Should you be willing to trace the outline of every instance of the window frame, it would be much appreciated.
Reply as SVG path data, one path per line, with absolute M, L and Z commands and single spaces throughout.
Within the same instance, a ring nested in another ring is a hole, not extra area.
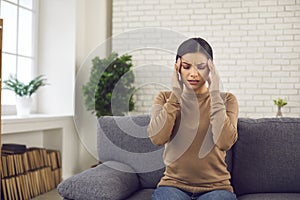
M 3 51 L 3 47 L 2 50 L 2 56 L 3 58 L 3 54 L 10 55 L 15 55 L 16 57 L 16 64 L 17 62 L 16 70 L 16 74 L 18 74 L 18 59 L 19 57 L 26 58 L 31 58 L 32 60 L 32 70 L 31 77 L 29 78 L 33 78 L 37 73 L 38 69 L 37 70 L 38 56 L 37 50 L 38 48 L 38 27 L 39 5 L 39 1 L 37 0 L 32 0 L 33 4 L 32 9 L 30 9 L 19 4 L 19 0 L 17 0 L 17 3 L 12 2 L 8 0 L 0 0 L 0 12 L 2 3 L 3 2 L 9 3 L 15 6 L 17 6 L 17 28 L 19 27 L 19 14 L 20 10 L 19 8 L 25 9 L 31 12 L 32 12 L 33 16 L 32 23 L 32 39 L 33 37 L 32 44 L 32 56 L 27 56 L 19 54 L 18 50 L 15 54 L 13 53 Z M 16 105 L 11 105 L 3 104 L 3 100 L 1 105 L 2 111 L 1 115 L 16 115 Z M 36 99 L 34 98 L 32 107 L 32 111 L 35 112 L 37 106 Z M 18 49 L 18 43 L 19 31 L 17 30 L 16 41 L 16 45 Z M 5 30 L 5 20 L 3 20 L 3 30 Z M 4 78 L 2 75 L 2 80 L 4 80 Z M 2 72 L 3 70 L 3 64 L 2 66 Z

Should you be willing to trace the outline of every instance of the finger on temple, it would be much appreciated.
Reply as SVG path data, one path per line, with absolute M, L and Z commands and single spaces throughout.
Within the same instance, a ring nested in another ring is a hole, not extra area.
M 214 66 L 211 60 L 209 58 L 208 62 L 208 66 L 210 71 L 214 71 Z
M 180 56 L 177 60 L 176 65 L 177 63 L 177 69 L 179 73 L 181 70 L 181 59 Z
M 181 63 L 181 58 L 179 57 L 176 62 L 176 64 L 180 65 Z
M 207 79 L 209 86 L 211 83 L 211 79 L 212 78 L 208 77 L 208 81 Z
M 178 60 L 174 65 L 175 70 L 178 72 L 179 70 Z

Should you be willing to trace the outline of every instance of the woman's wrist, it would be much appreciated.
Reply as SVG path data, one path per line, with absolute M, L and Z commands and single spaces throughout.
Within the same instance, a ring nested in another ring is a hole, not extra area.
M 210 90 L 209 93 L 210 91 L 210 95 L 211 97 L 215 97 L 220 96 L 220 91 L 218 90 Z
M 174 103 L 179 104 L 180 102 L 179 103 L 180 96 L 177 95 L 179 94 L 174 94 L 176 93 L 172 91 L 169 98 L 168 99 L 169 104 L 170 103 Z

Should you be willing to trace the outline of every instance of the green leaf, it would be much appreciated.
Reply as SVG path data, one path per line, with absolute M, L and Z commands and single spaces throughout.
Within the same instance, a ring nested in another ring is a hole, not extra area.
M 283 99 L 279 97 L 280 98 L 276 99 L 273 100 L 274 104 L 278 106 L 278 107 L 282 107 L 286 105 L 287 105 L 287 104 L 286 100 Z
M 44 77 L 44 75 L 40 75 L 36 77 L 27 84 L 21 82 L 14 76 L 10 75 L 8 80 L 3 81 L 4 85 L 4 89 L 10 90 L 14 92 L 17 96 L 30 96 L 36 92 L 39 88 L 46 85 L 46 80 Z
M 129 104 L 129 111 L 134 110 L 134 103 L 133 99 L 126 96 L 122 94 L 130 94 L 134 89 L 133 82 L 134 84 L 134 74 L 130 71 L 133 65 L 132 64 L 131 56 L 126 54 L 119 57 L 116 52 L 112 52 L 107 58 L 102 58 L 96 57 L 92 59 L 92 67 L 91 67 L 89 80 L 82 88 L 82 92 L 84 97 L 85 105 L 86 109 L 98 117 L 105 115 L 113 115 L 111 108 L 112 94 L 114 90 L 117 83 L 122 85 L 118 85 L 122 90 L 121 94 L 117 93 L 115 98 L 119 105 L 115 114 L 124 115 L 126 111 L 125 107 Z M 119 80 L 123 80 L 119 83 L 118 82 Z M 129 74 L 125 73 L 129 72 Z

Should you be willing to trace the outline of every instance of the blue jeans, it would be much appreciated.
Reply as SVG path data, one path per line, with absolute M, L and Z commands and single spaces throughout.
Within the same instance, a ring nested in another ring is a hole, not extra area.
M 161 186 L 157 188 L 153 192 L 152 196 L 152 200 L 237 200 L 236 195 L 233 193 L 227 190 L 216 190 L 207 192 L 199 193 L 190 193 L 174 187 L 165 186 Z

